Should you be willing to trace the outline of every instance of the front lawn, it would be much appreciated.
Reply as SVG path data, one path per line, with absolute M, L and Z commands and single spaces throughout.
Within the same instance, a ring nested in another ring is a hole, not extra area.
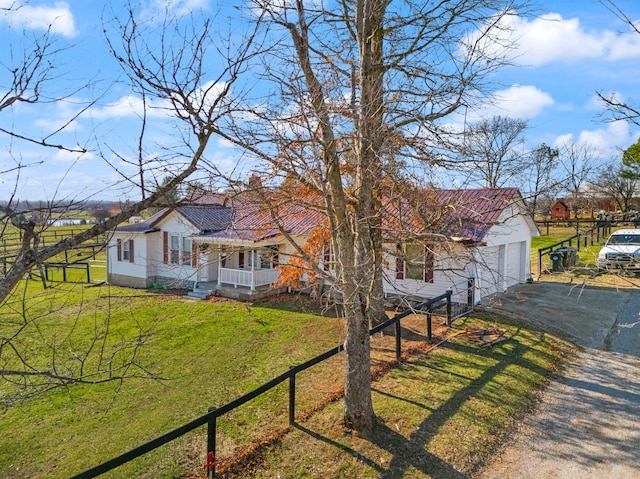
M 51 359 L 51 345 L 57 345 L 56 355 L 74 357 L 107 332 L 109 341 L 93 351 L 106 356 L 124 345 L 127 338 L 139 338 L 143 345 L 137 351 L 139 363 L 163 379 L 132 379 L 95 385 L 74 385 L 46 393 L 4 409 L 0 423 L 0 477 L 11 479 L 31 477 L 66 478 L 109 459 L 204 414 L 208 408 L 227 403 L 297 364 L 342 343 L 344 339 L 341 321 L 320 315 L 316 303 L 290 296 L 254 305 L 225 300 L 193 301 L 183 297 L 107 286 L 91 287 L 66 283 L 42 292 L 38 283 L 31 282 L 0 310 L 0 319 L 5 337 L 25 319 L 37 321 L 38 329 L 28 327 L 19 337 L 28 344 L 29 358 L 40 358 L 42 367 Z M 289 433 L 257 460 L 251 459 L 237 475 L 244 478 L 253 471 L 260 477 L 444 477 L 441 470 L 475 471 L 513 427 L 515 419 L 533 405 L 539 390 L 557 370 L 568 347 L 547 334 L 497 317 L 476 315 L 455 322 L 458 329 L 469 325 L 506 328 L 509 340 L 484 350 L 456 336 L 429 354 L 419 353 L 374 384 L 374 406 L 382 422 L 371 441 L 349 434 L 340 427 L 341 401 L 333 402 Z M 287 425 L 287 384 L 218 419 L 217 457 L 229 456 L 240 447 Z M 151 478 L 202 477 L 205 460 L 206 428 L 201 428 L 103 476 L 115 478 L 147 477 Z M 298 414 L 311 409 L 343 386 L 343 355 L 301 373 L 296 383 Z M 374 365 L 393 357 L 394 336 L 376 336 L 373 340 Z M 402 334 L 414 345 L 424 341 L 424 317 L 416 316 L 416 326 Z M 7 382 L 0 384 L 0 396 L 16 392 Z M 86 364 L 95 364 L 99 358 L 92 354 Z
M 66 359 L 83 354 L 94 340 L 108 333 L 107 344 L 96 343 L 87 365 L 96 364 L 100 355 L 107 357 L 131 338 L 138 338 L 145 344 L 137 350 L 137 361 L 163 380 L 143 378 L 93 385 L 74 385 L 47 393 L 3 410 L 0 425 L 0 478 L 67 477 L 115 456 L 207 412 L 208 407 L 221 405 L 240 396 L 296 364 L 323 352 L 341 342 L 342 334 L 337 320 L 291 308 L 282 309 L 273 304 L 253 306 L 231 301 L 192 301 L 179 296 L 151 294 L 142 291 L 106 286 L 88 288 L 77 284 L 63 284 L 43 292 L 38 282 L 28 282 L 27 286 L 0 310 L 1 331 L 5 337 L 24 325 L 25 317 L 29 324 L 19 337 L 29 358 L 44 368 L 52 361 L 54 344 L 57 357 Z M 219 420 L 218 442 L 221 453 L 229 453 L 238 445 L 281 424 L 286 424 L 286 401 L 275 398 L 286 393 L 284 385 L 282 390 L 265 395 Z M 112 477 L 165 477 L 172 477 L 176 463 L 189 468 L 201 465 L 199 453 L 204 454 L 204 431 L 198 431 L 178 442 L 116 471 Z M 18 390 L 4 381 L 0 386 L 0 395 L 6 397 Z M 301 408 L 311 403 L 309 395 L 301 394 Z M 23 295 L 29 298 L 26 309 L 20 299 Z

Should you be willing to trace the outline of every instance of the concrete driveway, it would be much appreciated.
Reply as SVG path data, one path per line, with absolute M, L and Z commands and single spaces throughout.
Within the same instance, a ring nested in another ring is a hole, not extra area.
M 640 479 L 640 362 L 640 291 L 603 289 L 555 283 L 538 282 L 518 287 L 492 299 L 487 308 L 508 313 L 550 331 L 566 335 L 583 347 L 576 360 L 543 394 L 542 403 L 535 413 L 526 417 L 522 425 L 504 447 L 477 477 L 484 479 L 594 479 L 599 478 L 622 479 Z

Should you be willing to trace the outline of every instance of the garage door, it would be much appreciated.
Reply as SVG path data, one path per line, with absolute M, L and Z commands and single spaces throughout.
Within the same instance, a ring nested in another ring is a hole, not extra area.
M 482 298 L 503 290 L 503 276 L 501 273 L 504 262 L 504 246 L 494 246 L 481 249 L 479 260 L 477 265 L 480 293 Z
M 507 287 L 524 282 L 524 267 L 525 259 L 523 255 L 526 249 L 526 242 L 518 242 L 516 243 L 512 243 L 508 245 L 505 283 Z

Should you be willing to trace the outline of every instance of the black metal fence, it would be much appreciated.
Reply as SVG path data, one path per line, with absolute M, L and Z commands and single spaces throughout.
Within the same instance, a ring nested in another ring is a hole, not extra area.
M 215 477 L 216 457 L 216 440 L 217 418 L 239 407 L 284 382 L 289 380 L 289 400 L 288 417 L 290 426 L 295 423 L 296 388 L 295 387 L 296 375 L 338 354 L 344 350 L 344 345 L 342 344 L 312 359 L 295 366 L 252 391 L 218 408 L 210 408 L 207 413 L 165 434 L 101 464 L 76 475 L 71 479 L 90 479 L 114 469 L 180 437 L 196 428 L 207 425 L 207 461 L 208 475 L 211 479 Z M 455 310 L 452 299 L 453 291 L 449 290 L 443 294 L 396 315 L 387 321 L 371 329 L 368 334 L 373 335 L 391 326 L 395 326 L 395 355 L 398 362 L 401 358 L 401 320 L 406 317 L 415 313 L 425 314 L 426 318 L 427 336 L 430 340 L 432 336 L 432 316 L 440 311 L 446 312 L 447 324 L 450 325 L 454 319 L 451 312 Z M 471 277 L 467 283 L 467 312 L 473 310 L 474 302 L 475 280 Z

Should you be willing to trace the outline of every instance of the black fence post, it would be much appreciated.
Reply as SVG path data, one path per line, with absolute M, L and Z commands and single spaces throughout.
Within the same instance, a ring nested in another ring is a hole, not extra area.
M 427 336 L 430 341 L 432 338 L 432 312 L 431 307 L 430 305 L 427 309 L 426 317 L 427 323 Z
M 452 316 L 452 291 L 450 288 L 446 293 L 446 308 L 447 322 L 447 326 L 451 326 L 452 322 L 451 318 Z
M 204 465 L 207 469 L 207 475 L 208 479 L 214 479 L 215 477 L 216 446 L 216 417 L 212 417 L 207 424 L 207 463 Z M 212 412 L 216 410 L 216 406 L 211 408 L 209 408 L 208 412 Z
M 400 362 L 401 356 L 401 329 L 400 320 L 399 320 L 395 322 L 395 345 L 396 361 Z
M 289 382 L 289 425 L 292 426 L 295 424 L 295 384 L 296 376 L 294 372 L 290 377 Z M 290 367 L 290 370 L 295 368 L 294 367 Z
M 475 301 L 474 302 L 475 286 L 474 288 L 475 282 L 475 278 L 471 277 L 473 278 L 469 278 L 467 285 L 468 288 L 467 293 L 467 303 L 468 309 L 469 311 L 473 310 Z
M 91 283 L 90 270 L 90 263 L 87 262 L 86 264 L 87 278 L 87 283 Z
M 538 249 L 538 276 L 540 277 L 542 274 L 542 255 L 543 257 L 542 250 L 540 249 Z

